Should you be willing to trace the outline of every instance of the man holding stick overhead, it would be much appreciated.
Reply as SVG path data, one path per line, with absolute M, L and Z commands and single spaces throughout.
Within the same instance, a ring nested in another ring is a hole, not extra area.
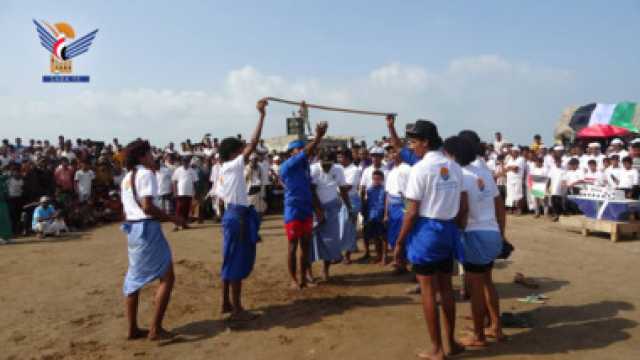
M 226 138 L 221 142 L 219 150 L 220 158 L 222 163 L 217 183 L 217 195 L 224 201 L 226 208 L 222 221 L 223 235 L 223 262 L 221 272 L 221 276 L 223 280 L 223 302 L 222 313 L 231 313 L 231 320 L 251 320 L 256 316 L 243 310 L 241 299 L 242 280 L 248 277 L 254 267 L 256 256 L 256 245 L 260 223 L 257 212 L 249 202 L 244 174 L 245 165 L 251 155 L 255 150 L 260 139 L 266 112 L 267 101 L 263 99 L 257 103 L 259 119 L 249 143 L 245 146 L 239 138 L 232 137 Z
M 321 122 L 316 127 L 315 138 L 305 146 L 304 142 L 300 140 L 292 141 L 288 146 L 289 158 L 281 165 L 280 172 L 281 181 L 284 185 L 285 191 L 284 208 L 284 216 L 285 228 L 289 242 L 288 253 L 288 267 L 292 282 L 292 287 L 303 288 L 307 286 L 306 276 L 309 265 L 309 248 L 312 237 L 313 223 L 313 210 L 315 206 L 319 221 L 323 221 L 323 213 L 312 193 L 309 159 L 326 133 L 328 126 L 327 122 Z M 297 276 L 296 255 L 299 246 L 300 250 L 298 255 L 299 269 L 299 277 Z

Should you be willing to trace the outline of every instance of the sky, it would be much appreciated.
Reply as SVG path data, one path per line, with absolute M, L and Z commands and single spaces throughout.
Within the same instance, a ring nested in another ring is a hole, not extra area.
M 436 122 L 443 137 L 465 129 L 472 129 L 488 140 L 496 130 L 515 143 L 526 144 L 536 132 L 551 144 L 554 125 L 565 107 L 593 102 L 611 103 L 640 100 L 640 77 L 637 70 L 640 58 L 636 35 L 640 34 L 640 0 L 618 0 L 614 6 L 604 1 L 456 1 L 299 0 L 281 1 L 120 1 L 26 1 L 0 0 L 0 33 L 4 34 L 0 59 L 0 138 L 55 138 L 59 135 L 98 139 L 117 137 L 125 141 L 141 136 L 157 144 L 200 138 L 205 132 L 221 138 L 239 133 L 249 136 L 257 118 L 255 103 L 260 97 L 271 96 L 351 108 L 398 113 L 398 128 L 421 117 Z M 100 29 L 90 51 L 73 59 L 74 74 L 92 76 L 89 84 L 45 84 L 40 80 L 48 71 L 49 55 L 39 43 L 32 19 L 54 23 L 62 21 L 72 24 L 78 36 Z M 311 121 L 329 120 L 329 134 L 354 136 L 369 140 L 387 134 L 384 118 L 310 110 Z M 285 119 L 295 108 L 274 103 L 269 105 L 264 137 L 285 135 Z

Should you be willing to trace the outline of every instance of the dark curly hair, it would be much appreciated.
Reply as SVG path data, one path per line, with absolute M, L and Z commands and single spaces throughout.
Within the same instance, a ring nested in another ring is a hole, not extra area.
M 231 160 L 231 156 L 240 150 L 244 145 L 240 139 L 236 137 L 228 137 L 223 139 L 219 147 L 219 153 L 221 161 L 224 162 Z
M 476 159 L 476 154 L 473 147 L 471 142 L 467 138 L 459 136 L 453 136 L 448 138 L 444 141 L 443 148 L 445 152 L 454 157 L 456 162 L 460 164 L 460 166 L 464 166 L 468 165 Z
M 151 147 L 148 141 L 138 139 L 128 144 L 125 149 L 125 167 L 130 171 L 134 169 L 138 165 L 140 165 L 140 158 L 144 157 L 147 153 L 151 151 Z

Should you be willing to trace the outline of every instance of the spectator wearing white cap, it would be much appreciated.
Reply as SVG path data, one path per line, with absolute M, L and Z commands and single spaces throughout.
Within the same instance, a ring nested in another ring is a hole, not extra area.
M 624 143 L 621 139 L 617 138 L 613 140 L 610 142 L 611 151 L 608 155 L 618 155 L 620 160 L 621 160 L 629 155 L 628 151 L 624 149 Z
M 32 230 L 37 233 L 39 238 L 42 238 L 48 235 L 53 235 L 58 236 L 61 231 L 68 231 L 66 224 L 59 213 L 51 204 L 51 198 L 47 196 L 43 196 L 40 200 L 39 205 L 34 211 L 32 219 Z
M 555 145 L 551 150 L 544 158 L 544 167 L 548 172 L 551 168 L 556 167 L 556 163 L 555 159 L 557 158 L 562 160 L 565 154 L 564 153 L 565 149 L 563 145 Z
M 597 142 L 593 142 L 588 144 L 588 154 L 586 155 L 587 167 L 585 170 L 585 172 L 589 170 L 588 164 L 590 160 L 595 160 L 598 172 L 604 170 L 603 161 L 605 157 L 601 152 L 601 144 Z
M 638 171 L 640 171 L 640 138 L 636 138 L 630 142 L 630 153 L 629 155 L 632 159 L 633 168 L 637 170 Z

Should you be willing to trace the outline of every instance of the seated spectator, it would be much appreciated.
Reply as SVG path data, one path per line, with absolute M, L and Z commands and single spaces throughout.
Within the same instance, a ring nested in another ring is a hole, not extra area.
M 60 232 L 64 231 L 68 231 L 66 224 L 60 215 L 51 204 L 51 199 L 47 196 L 43 196 L 40 200 L 40 205 L 35 210 L 33 214 L 32 227 L 33 231 L 37 233 L 39 238 L 42 238 L 51 235 L 59 236 Z

